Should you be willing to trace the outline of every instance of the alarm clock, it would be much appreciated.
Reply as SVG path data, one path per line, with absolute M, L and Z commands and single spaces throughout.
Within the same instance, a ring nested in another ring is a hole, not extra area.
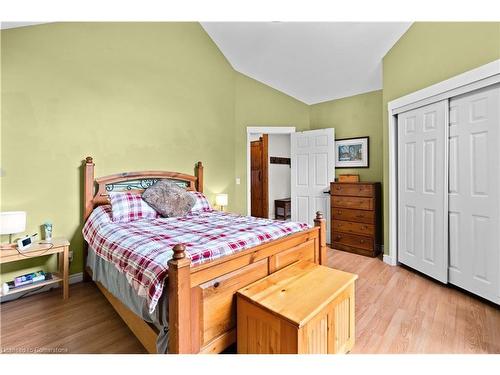
M 3 292 L 0 294 L 6 296 L 9 292 L 9 285 L 7 283 L 3 283 L 2 286 L 1 291 Z
M 27 236 L 23 238 L 17 240 L 17 246 L 19 250 L 24 250 L 28 248 L 32 245 L 37 234 L 36 233 L 30 236 Z

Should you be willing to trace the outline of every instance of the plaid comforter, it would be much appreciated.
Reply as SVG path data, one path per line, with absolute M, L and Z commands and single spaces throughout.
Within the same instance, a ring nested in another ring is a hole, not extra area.
M 184 244 L 193 265 L 234 253 L 308 228 L 308 224 L 277 221 L 237 215 L 219 211 L 197 212 L 182 217 L 149 219 L 122 223 L 111 221 L 111 206 L 99 206 L 93 212 L 85 224 L 83 230 L 83 235 L 85 239 L 98 256 L 114 264 L 119 271 L 125 274 L 130 285 L 137 291 L 138 295 L 147 298 L 150 312 L 154 311 L 158 301 L 162 294 L 167 274 L 167 261 L 173 256 L 172 247 L 180 243 Z

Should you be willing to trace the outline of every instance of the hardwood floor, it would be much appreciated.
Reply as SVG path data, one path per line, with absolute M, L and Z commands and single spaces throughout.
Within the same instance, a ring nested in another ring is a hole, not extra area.
M 59 289 L 0 304 L 0 340 L 1 352 L 23 353 L 27 349 L 34 349 L 44 353 L 146 353 L 145 350 L 98 289 L 95 284 L 90 282 L 70 285 L 70 298 L 65 301 L 61 298 L 61 293 Z
M 356 289 L 356 343 L 351 353 L 500 353 L 500 309 L 496 306 L 485 302 L 455 288 L 442 285 L 415 272 L 402 267 L 390 267 L 377 258 L 370 258 L 338 251 L 329 251 L 329 264 L 335 268 L 359 274 Z M 70 286 L 70 300 L 63 301 L 58 290 L 4 303 L 0 307 L 0 345 L 4 352 L 21 352 L 27 348 L 37 348 L 42 352 L 97 353 L 144 353 L 142 346 L 92 283 L 83 283 Z
M 377 258 L 369 258 L 337 251 L 330 255 L 330 266 L 360 275 L 356 287 L 356 343 L 351 353 L 500 353 L 500 309 L 496 306 L 455 288 L 441 284 L 414 271 L 399 266 L 393 267 L 387 265 Z

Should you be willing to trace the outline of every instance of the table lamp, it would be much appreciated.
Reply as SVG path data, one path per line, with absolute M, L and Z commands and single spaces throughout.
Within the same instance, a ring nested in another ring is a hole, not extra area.
M 25 231 L 26 225 L 26 211 L 11 211 L 7 212 L 0 212 L 0 234 L 3 235 L 9 234 L 9 243 L 6 247 L 10 247 L 12 243 L 12 234 L 20 233 Z M 5 247 L 4 244 L 2 244 L 2 247 Z
M 224 211 L 224 207 L 228 205 L 228 195 L 226 194 L 216 194 L 216 205 L 220 206 L 221 211 Z

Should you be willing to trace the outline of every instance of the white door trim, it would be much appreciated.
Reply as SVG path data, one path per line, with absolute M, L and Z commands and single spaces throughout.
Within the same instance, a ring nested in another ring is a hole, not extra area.
M 468 92 L 500 82 L 500 59 L 494 61 L 451 78 L 394 100 L 388 102 L 388 122 L 389 182 L 388 186 L 389 192 L 389 254 L 384 256 L 384 262 L 393 265 L 397 265 L 397 246 L 398 242 L 397 235 L 397 213 L 398 209 L 397 188 L 397 114 L 405 111 Z
M 246 197 L 247 201 L 247 215 L 251 215 L 251 171 L 250 158 L 251 134 L 290 134 L 296 131 L 296 127 L 283 127 L 261 126 L 263 127 L 255 126 L 248 126 L 246 132 L 247 132 L 246 151 L 246 159 L 247 191 Z

